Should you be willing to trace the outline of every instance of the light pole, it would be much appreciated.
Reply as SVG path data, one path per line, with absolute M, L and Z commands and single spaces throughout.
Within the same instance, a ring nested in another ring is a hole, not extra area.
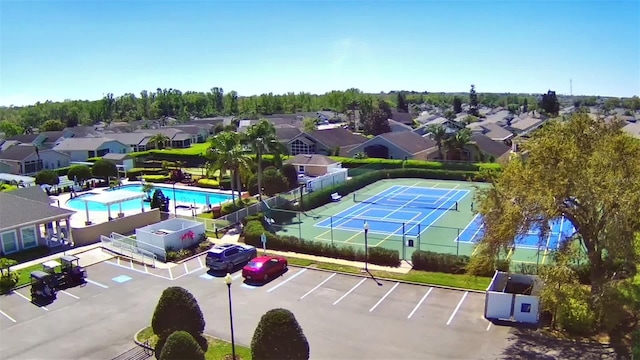
M 365 245 L 364 243 L 365 249 L 365 272 L 368 272 L 368 235 L 369 227 L 368 222 L 365 221 L 364 224 L 363 229 L 364 227 L 364 237 Z
M 231 297 L 231 286 L 233 279 L 231 275 L 228 272 L 224 279 L 226 286 L 227 284 L 228 290 L 229 311 L 230 321 L 231 338 L 232 354 L 232 359 L 234 360 L 236 359 L 235 352 L 234 329 L 233 324 L 232 302 Z
M 177 206 L 176 191 L 175 187 L 176 183 L 174 180 L 173 185 L 173 195 L 174 209 L 174 213 L 176 216 L 177 218 Z
M 259 201 L 262 201 L 262 187 L 261 189 L 262 181 L 261 160 L 262 153 L 263 147 L 263 140 L 262 138 L 258 138 L 256 139 L 257 145 L 257 151 L 258 179 L 257 184 L 258 182 L 258 193 Z

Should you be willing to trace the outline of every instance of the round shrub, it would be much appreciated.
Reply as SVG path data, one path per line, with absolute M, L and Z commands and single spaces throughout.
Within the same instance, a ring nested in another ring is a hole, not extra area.
M 252 359 L 257 360 L 305 360 L 309 359 L 309 344 L 303 332 L 294 315 L 289 310 L 278 308 L 280 309 L 272 309 L 263 315 L 254 333 L 251 344 Z
M 166 338 L 172 333 L 176 331 L 185 331 L 189 333 L 194 337 L 199 335 L 204 331 L 205 323 L 202 312 L 196 300 L 191 293 L 181 287 L 167 287 L 162 294 L 155 309 L 152 320 L 152 324 L 153 332 L 161 338 Z
M 168 337 L 161 351 L 160 360 L 203 360 L 205 359 L 203 350 L 191 334 L 185 331 L 176 331 Z

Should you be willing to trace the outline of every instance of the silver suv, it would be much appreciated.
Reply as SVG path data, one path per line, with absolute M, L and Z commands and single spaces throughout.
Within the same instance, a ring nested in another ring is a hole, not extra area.
M 225 244 L 221 245 L 216 245 L 208 251 L 206 259 L 206 264 L 209 269 L 213 271 L 226 271 L 230 274 L 236 266 L 243 265 L 243 266 L 252 259 L 257 256 L 257 251 L 255 247 L 249 245 L 239 244 Z

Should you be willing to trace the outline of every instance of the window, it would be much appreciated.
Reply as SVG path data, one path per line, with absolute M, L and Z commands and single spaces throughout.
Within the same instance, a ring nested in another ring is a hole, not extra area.
M 25 161 L 24 164 L 24 172 L 25 174 L 36 173 L 38 172 L 44 168 L 43 161 L 41 160 L 33 160 L 29 161 Z
M 2 244 L 2 248 L 3 254 L 8 254 L 16 252 L 19 250 L 17 240 L 16 232 L 17 231 L 13 230 L 1 234 Z
M 304 173 L 305 171 L 305 166 L 303 165 L 299 165 L 298 168 L 298 172 L 300 173 Z
M 295 140 L 295 141 L 291 143 L 290 148 L 291 146 L 291 155 L 306 154 L 313 154 L 312 150 L 308 145 L 303 142 L 299 140 Z
M 225 253 L 225 257 L 228 257 L 233 256 L 239 253 L 239 249 L 235 248 L 230 248 L 232 249 L 228 249 Z
M 96 157 L 102 157 L 108 153 L 109 153 L 109 149 L 101 149 L 103 150 L 98 150 L 96 153 Z
M 30 227 L 25 227 L 20 229 L 21 232 L 22 246 L 23 249 L 28 249 L 37 246 L 37 242 L 36 231 L 35 226 L 28 226 Z

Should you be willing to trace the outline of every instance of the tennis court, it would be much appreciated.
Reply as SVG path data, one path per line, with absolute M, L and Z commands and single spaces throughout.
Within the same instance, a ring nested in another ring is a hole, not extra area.
M 305 213 L 296 213 L 290 221 L 277 226 L 278 233 L 310 240 L 330 243 L 339 246 L 350 246 L 357 249 L 364 249 L 366 228 L 366 241 L 369 247 L 382 247 L 398 250 L 402 259 L 410 260 L 413 251 L 418 250 L 465 255 L 472 255 L 476 249 L 475 242 L 482 237 L 481 219 L 473 210 L 474 192 L 488 184 L 456 181 L 417 179 L 384 179 L 344 197 L 340 200 Z M 563 237 L 574 232 L 569 221 L 553 223 L 551 234 L 541 246 L 540 232 L 535 230 L 521 239 L 517 239 L 517 251 L 507 254 L 513 263 L 541 264 L 550 259 L 549 255 Z
M 542 231 L 538 228 L 531 229 L 527 234 L 516 239 L 515 243 L 517 248 L 530 249 L 536 249 L 553 250 L 557 249 L 564 239 L 570 238 L 575 232 L 573 225 L 563 217 L 563 218 L 549 222 L 549 227 L 550 231 L 547 236 L 541 237 Z M 481 239 L 484 234 L 481 215 L 477 214 L 456 240 L 457 241 L 467 243 L 476 243 Z

